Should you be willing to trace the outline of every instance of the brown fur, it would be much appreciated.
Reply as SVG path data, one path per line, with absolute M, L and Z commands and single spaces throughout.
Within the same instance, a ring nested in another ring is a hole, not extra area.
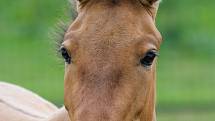
M 2 90 L 0 94 L 0 120 L 3 121 L 156 121 L 155 110 L 155 72 L 156 62 L 150 67 L 141 66 L 139 63 L 140 58 L 144 56 L 148 50 L 153 49 L 158 51 L 161 43 L 161 36 L 155 25 L 155 17 L 157 12 L 158 6 L 157 0 L 80 0 L 77 4 L 78 16 L 74 22 L 70 26 L 65 35 L 64 42 L 61 44 L 66 47 L 72 57 L 72 64 L 66 64 L 65 73 L 65 105 L 66 109 L 62 108 L 58 110 L 56 107 L 34 94 L 21 88 L 8 84 L 0 83 L 0 90 Z M 32 104 L 33 100 L 36 104 Z M 25 99 L 21 97 L 26 97 Z
M 78 16 L 74 22 L 71 25 L 65 35 L 65 39 L 62 45 L 66 47 L 71 55 L 73 60 L 73 64 L 67 64 L 65 71 L 65 105 L 69 113 L 71 121 L 132 121 L 136 120 L 145 121 L 151 121 L 155 120 L 154 114 L 155 112 L 155 63 L 149 68 L 145 68 L 138 64 L 139 59 L 150 49 L 154 49 L 158 50 L 161 42 L 161 38 L 160 34 L 156 28 L 154 20 L 155 18 L 158 5 L 157 5 L 156 1 L 136 0 L 85 0 L 79 1 L 78 8 Z

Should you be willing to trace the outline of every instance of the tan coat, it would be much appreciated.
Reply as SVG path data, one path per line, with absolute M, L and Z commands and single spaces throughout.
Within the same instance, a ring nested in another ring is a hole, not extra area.
M 22 88 L 10 84 L 0 83 L 0 121 L 69 121 L 68 113 L 71 121 L 155 121 L 155 102 L 156 92 L 155 88 L 156 82 L 156 57 L 159 50 L 162 38 L 155 24 L 155 18 L 159 4 L 158 0 L 77 0 L 77 8 L 78 16 L 75 20 L 69 27 L 65 33 L 63 42 L 58 44 L 62 45 L 60 49 L 66 63 L 65 73 L 64 102 L 67 112 L 64 108 L 58 109 L 57 107 L 33 93 Z
M 15 85 L 3 82 L 0 82 L 0 121 L 68 121 L 67 114 L 66 110 L 64 108 L 58 109 L 56 106 L 42 98 L 36 94 L 30 91 Z

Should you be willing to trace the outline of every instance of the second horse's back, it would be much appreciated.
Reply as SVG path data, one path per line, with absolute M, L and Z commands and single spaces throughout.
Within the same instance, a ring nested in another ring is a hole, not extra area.
M 0 121 L 34 121 L 43 120 L 47 118 L 55 112 L 58 111 L 58 108 L 54 105 L 46 100 L 37 95 L 38 94 L 33 93 L 30 91 L 15 85 L 3 82 L 0 81 Z

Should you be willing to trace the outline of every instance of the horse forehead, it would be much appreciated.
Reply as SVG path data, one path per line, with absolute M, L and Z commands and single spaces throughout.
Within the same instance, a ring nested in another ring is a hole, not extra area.
M 103 59 L 101 60 L 108 59 L 114 59 L 121 58 L 122 60 L 122 56 L 125 56 L 130 50 L 134 49 L 133 43 L 131 39 L 128 37 L 123 37 L 117 36 L 119 37 L 115 37 L 109 36 L 111 37 L 106 37 L 100 36 L 102 37 L 98 37 L 96 41 L 94 38 L 82 41 L 80 44 L 80 49 L 86 52 L 86 54 L 87 54 L 92 57 L 95 58 L 97 57 Z
M 83 47 L 83 49 L 87 50 L 88 51 L 94 50 L 96 52 L 106 52 L 110 51 L 114 52 L 118 51 L 118 52 L 126 49 L 133 48 L 134 48 L 134 45 L 139 41 L 144 40 L 145 36 L 149 33 L 143 31 L 143 29 L 141 32 L 141 28 L 134 27 L 138 26 L 128 22 L 112 21 L 111 21 L 107 23 L 105 24 L 107 25 L 100 25 L 96 24 L 94 25 L 90 25 L 86 24 L 86 28 L 83 28 L 79 37 L 79 45 Z
M 110 8 L 104 9 L 99 7 L 99 11 L 93 11 L 97 8 L 91 8 L 86 11 L 85 10 L 86 14 L 81 13 L 74 22 L 69 28 L 66 34 L 65 39 L 67 41 L 76 41 L 81 49 L 82 50 L 87 51 L 83 53 L 89 53 L 92 55 L 96 55 L 97 58 L 100 55 L 104 56 L 111 55 L 115 55 L 118 53 L 124 54 L 122 51 L 128 52 L 130 49 L 135 48 L 134 44 L 137 43 L 134 41 L 140 39 L 144 40 L 146 35 L 151 34 L 153 37 L 157 32 L 152 19 L 146 12 L 138 12 L 138 11 L 123 5 L 115 9 Z M 156 39 L 152 39 L 152 41 L 156 41 Z

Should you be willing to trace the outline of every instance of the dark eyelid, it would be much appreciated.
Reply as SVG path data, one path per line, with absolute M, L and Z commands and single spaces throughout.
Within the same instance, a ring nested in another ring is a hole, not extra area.
M 69 49 L 66 49 L 68 48 L 63 45 L 61 45 L 59 49 L 59 52 L 63 52 L 61 51 L 64 50 L 70 55 L 70 53 Z
M 64 43 L 62 43 L 59 49 L 62 50 L 60 49 L 66 48 L 64 49 L 68 50 Z
M 149 53 L 153 53 L 157 56 L 159 56 L 159 52 L 155 49 L 151 49 L 147 51 L 145 55 L 145 56 Z
M 66 50 L 65 46 L 61 46 L 59 50 L 59 54 L 60 52 L 62 56 L 67 64 L 70 64 L 71 62 L 71 55 L 67 49 Z
M 68 50 L 64 47 L 66 46 L 61 45 L 58 51 L 61 52 L 63 48 L 64 49 Z

